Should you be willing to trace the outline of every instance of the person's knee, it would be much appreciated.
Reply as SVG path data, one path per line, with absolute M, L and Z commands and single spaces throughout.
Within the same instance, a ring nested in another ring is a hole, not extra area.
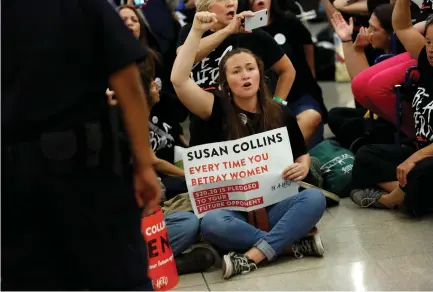
M 302 122 L 306 122 L 311 126 L 316 128 L 321 124 L 322 120 L 322 115 L 317 110 L 311 109 L 309 109 L 302 112 L 298 115 L 299 120 Z
M 352 92 L 357 102 L 359 102 L 363 107 L 368 108 L 369 104 L 370 104 L 369 95 L 369 88 L 365 85 L 367 84 L 369 80 L 364 77 L 366 76 L 363 76 L 363 72 L 360 72 L 352 81 L 351 86 Z
M 395 101 L 395 95 L 393 91 L 394 87 L 395 84 L 388 84 L 384 83 L 384 77 L 378 74 L 374 76 L 373 76 L 366 85 L 364 83 L 364 86 L 368 88 L 369 92 L 370 92 L 369 97 L 372 102 L 374 102 L 380 99 L 394 99 Z
M 199 220 L 196 215 L 190 212 L 184 212 L 184 214 L 182 214 L 182 225 L 183 233 L 188 237 L 192 237 L 196 238 L 198 235 L 200 227 L 200 223 Z
M 200 229 L 203 236 L 207 239 L 215 234 L 222 232 L 224 232 L 227 220 L 227 217 L 222 210 L 212 210 L 205 214 L 205 215 L 202 219 L 200 226 Z
M 299 194 L 302 198 L 301 198 L 308 206 L 312 210 L 314 210 L 314 213 L 322 214 L 325 212 L 326 206 L 326 198 L 322 192 L 320 190 L 316 189 L 308 189 L 303 191 Z

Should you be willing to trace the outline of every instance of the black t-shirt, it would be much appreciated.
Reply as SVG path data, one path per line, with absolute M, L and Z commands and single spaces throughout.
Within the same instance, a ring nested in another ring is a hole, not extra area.
M 316 97 L 319 101 L 322 99 L 321 90 L 312 73 L 305 56 L 304 45 L 313 45 L 311 34 L 308 30 L 296 16 L 289 16 L 285 17 L 275 17 L 270 24 L 262 29 L 271 35 L 280 46 L 291 61 L 296 71 L 296 77 L 288 97 L 287 102 L 293 102 L 299 99 L 303 94 L 308 93 Z M 276 87 L 276 82 L 275 73 L 268 72 L 272 81 L 271 84 Z
M 224 111 L 224 107 L 219 92 L 214 92 L 214 102 L 211 117 L 206 121 L 197 118 L 193 120 L 194 126 L 191 135 L 190 146 L 194 146 L 211 143 L 227 141 L 223 128 L 223 122 L 226 116 Z M 290 139 L 294 160 L 308 152 L 304 139 L 297 122 L 296 117 L 287 107 L 282 106 L 282 112 Z M 257 121 L 258 114 L 237 109 L 240 115 L 243 115 L 242 119 L 246 118 L 247 122 L 252 130 L 250 130 L 251 134 L 255 134 L 259 133 L 256 128 L 257 124 L 253 121 Z
M 180 123 L 186 119 L 188 112 L 184 105 L 179 100 L 177 97 L 165 93 L 161 93 L 161 101 L 154 105 L 150 112 L 149 127 L 150 143 L 153 150 L 157 157 L 174 164 L 174 146 L 182 146 L 179 136 L 182 134 L 182 131 Z
M 232 35 L 227 38 L 209 55 L 206 58 L 194 65 L 191 75 L 196 84 L 203 88 L 213 88 L 217 87 L 219 74 L 219 61 L 230 51 L 237 48 L 245 48 L 250 50 L 264 61 L 265 70 L 271 67 L 284 56 L 283 52 L 271 36 L 267 33 L 260 29 L 256 29 L 250 34 L 240 34 Z M 184 43 L 192 26 L 191 24 L 186 24 L 180 31 L 178 43 L 178 47 Z M 203 35 L 203 38 L 213 34 L 209 31 Z
M 147 54 L 110 4 L 105 0 L 57 0 L 35 1 L 15 0 L 2 3 L 2 40 L 6 45 L 2 49 L 2 135 L 20 135 L 23 139 L 30 133 L 34 134 L 38 132 L 60 130 L 90 121 L 97 121 L 107 114 L 107 99 L 105 93 L 110 75 L 131 64 L 142 59 Z
M 412 102 L 412 108 L 414 113 L 414 117 L 416 133 L 420 146 L 426 146 L 433 143 L 433 66 L 429 64 L 427 57 L 426 47 L 424 47 L 419 56 L 418 61 L 418 67 L 420 74 L 417 91 Z

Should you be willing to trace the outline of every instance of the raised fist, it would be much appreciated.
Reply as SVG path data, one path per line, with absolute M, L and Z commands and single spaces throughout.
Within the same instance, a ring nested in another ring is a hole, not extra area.
M 216 15 L 214 13 L 206 12 L 199 12 L 195 14 L 195 15 L 192 28 L 203 33 L 207 31 L 214 25 L 218 22 L 217 19 Z

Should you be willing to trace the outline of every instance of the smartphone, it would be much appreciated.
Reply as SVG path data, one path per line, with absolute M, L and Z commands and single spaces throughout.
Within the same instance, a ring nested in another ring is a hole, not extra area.
M 140 8 L 146 6 L 148 2 L 148 0 L 133 0 L 134 7 L 136 8 Z
M 262 9 L 264 10 L 257 11 L 253 17 L 246 17 L 245 19 L 244 26 L 245 30 L 251 30 L 262 27 L 266 26 L 268 23 L 268 10 L 266 9 Z

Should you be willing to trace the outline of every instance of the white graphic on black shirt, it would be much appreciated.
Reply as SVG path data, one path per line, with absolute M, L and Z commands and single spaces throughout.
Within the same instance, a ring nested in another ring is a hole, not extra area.
M 174 146 L 175 142 L 174 138 L 168 133 L 171 129 L 172 127 L 168 124 L 164 122 L 163 123 L 164 130 L 161 129 L 156 125 L 150 122 L 148 123 L 149 127 L 149 134 L 150 142 L 153 152 L 166 148 L 170 148 Z
M 283 34 L 279 33 L 277 33 L 274 37 L 275 41 L 280 45 L 284 45 L 286 42 L 286 38 Z
M 244 126 L 245 125 L 246 125 L 248 121 L 248 117 L 243 113 L 240 113 L 238 114 Z
M 420 138 L 425 139 L 428 141 L 433 141 L 433 100 L 430 100 L 429 96 L 430 95 L 426 93 L 426 89 L 422 87 L 418 87 L 418 90 L 413 99 L 412 106 L 414 112 L 413 116 L 415 122 L 416 136 Z
M 211 55 L 210 59 L 208 56 L 201 61 L 195 64 L 192 69 L 191 77 L 197 85 L 204 87 L 214 86 L 218 83 L 219 73 L 219 65 L 223 57 L 229 52 L 233 50 L 233 46 L 229 45 L 224 51 L 220 57 L 215 59 Z

